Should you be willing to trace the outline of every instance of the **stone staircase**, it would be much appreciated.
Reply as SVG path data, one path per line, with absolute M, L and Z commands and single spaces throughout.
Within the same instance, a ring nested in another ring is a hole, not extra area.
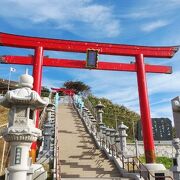
M 59 130 L 58 131 L 58 143 L 60 148 L 60 152 L 61 174 L 62 179 L 81 179 L 92 180 L 97 178 L 100 179 L 112 179 L 116 180 L 125 179 L 129 178 L 122 178 L 118 170 L 113 162 L 108 159 L 102 151 L 97 148 L 91 137 L 87 132 L 82 122 L 78 116 L 72 105 L 61 104 L 58 110 L 57 117 Z

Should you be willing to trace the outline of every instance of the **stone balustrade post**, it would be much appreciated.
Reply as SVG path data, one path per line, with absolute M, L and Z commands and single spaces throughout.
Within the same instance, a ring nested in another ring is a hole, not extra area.
M 103 109 L 105 106 L 101 104 L 103 103 L 99 102 L 98 105 L 95 106 L 97 113 L 97 120 L 99 124 L 101 122 L 102 124 L 103 120 L 103 112 L 104 114 Z
M 120 132 L 116 131 L 115 136 L 115 146 L 118 147 L 120 143 L 120 140 L 119 133 Z M 117 152 L 118 148 L 117 150 L 116 148 L 116 154 Z
M 93 132 L 91 131 L 92 129 L 92 119 L 94 118 L 92 114 L 90 112 L 88 115 L 88 130 L 89 128 L 90 132 Z
M 96 124 L 97 126 L 96 120 L 93 116 L 91 119 L 91 124 L 92 122 L 91 126 L 92 132 L 95 136 L 96 135 L 97 129 Z
M 116 130 L 112 128 L 111 130 L 110 128 L 110 140 L 112 146 L 115 142 L 115 136 Z
M 85 107 L 83 107 L 82 112 L 82 118 L 84 119 L 86 115 L 86 112 L 87 108 Z
M 9 108 L 8 127 L 2 131 L 4 140 L 10 143 L 11 148 L 10 157 L 10 161 L 9 165 L 7 169 L 9 173 L 9 180 L 18 180 L 23 179 L 23 180 L 27 179 L 28 173 L 30 169 L 29 158 L 29 153 L 30 147 L 32 142 L 37 140 L 38 137 L 41 136 L 41 130 L 35 127 L 36 117 L 36 109 L 45 107 L 47 103 L 43 100 L 41 98 L 38 93 L 32 90 L 33 84 L 33 77 L 26 73 L 20 77 L 20 84 L 21 88 L 13 90 L 7 92 L 5 96 L 0 100 L 0 104 L 5 107 Z
M 88 114 L 91 112 L 87 109 L 86 108 L 85 114 L 85 118 L 84 119 L 86 124 L 88 124 L 88 117 L 89 119 Z
M 99 130 L 99 131 L 102 137 L 103 133 L 104 123 L 100 123 L 98 124 Z
M 86 120 L 88 128 L 91 127 L 91 122 L 90 118 L 92 115 L 90 111 L 88 109 L 87 114 L 87 122 Z
M 105 145 L 106 135 L 106 126 L 102 123 L 99 123 L 104 125 L 102 126 L 101 127 L 101 132 L 102 130 L 101 139 L 101 146 L 104 146 Z
M 172 168 L 174 180 L 179 180 L 180 178 L 180 140 L 179 138 L 175 138 L 173 141 L 173 145 L 176 150 L 175 158 L 173 160 L 173 166 Z
M 106 148 L 111 148 L 108 146 L 111 145 L 107 143 L 110 143 L 110 128 L 108 128 L 110 127 L 106 128 Z M 109 150 L 110 150 L 111 149 L 109 149 Z
M 111 154 L 114 155 L 113 153 L 113 149 L 115 144 L 115 136 L 116 130 L 112 128 L 111 130 L 110 128 L 110 138 L 111 150 Z
M 81 96 L 79 96 L 79 102 L 80 114 L 82 115 L 84 104 L 83 100 Z
M 121 123 L 118 127 L 120 140 L 120 149 L 123 155 L 124 153 L 125 155 L 126 149 L 126 140 L 127 136 L 126 131 L 128 128 L 127 126 L 123 124 L 123 122 L 121 122 Z

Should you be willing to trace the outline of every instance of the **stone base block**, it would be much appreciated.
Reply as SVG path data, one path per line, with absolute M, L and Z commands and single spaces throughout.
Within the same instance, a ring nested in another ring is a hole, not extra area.
M 151 163 L 147 163 L 149 164 L 143 164 L 145 165 L 141 166 L 142 177 L 145 179 L 154 180 L 158 179 L 158 178 L 162 180 L 165 180 L 165 176 L 171 176 L 172 178 L 172 171 L 171 173 L 168 169 L 167 171 L 163 164 Z

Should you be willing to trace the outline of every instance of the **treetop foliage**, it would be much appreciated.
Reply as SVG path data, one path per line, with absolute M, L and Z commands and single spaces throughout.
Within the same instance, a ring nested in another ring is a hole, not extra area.
M 75 90 L 75 93 L 86 93 L 90 91 L 90 87 L 84 83 L 80 81 L 68 81 L 64 83 L 63 86 L 67 89 L 71 89 Z

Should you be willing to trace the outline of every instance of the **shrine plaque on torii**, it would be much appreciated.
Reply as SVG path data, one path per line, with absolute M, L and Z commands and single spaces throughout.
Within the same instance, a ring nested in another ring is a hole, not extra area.
M 179 48 L 174 46 L 170 47 L 158 47 L 138 46 L 118 44 L 87 42 L 66 40 L 32 37 L 22 36 L 4 33 L 0 33 L 0 46 L 16 47 L 21 48 L 34 49 L 35 53 L 32 57 L 24 56 L 1 56 L 1 63 L 17 64 L 24 65 L 33 65 L 34 86 L 34 90 L 40 94 L 41 89 L 42 71 L 43 66 L 59 67 L 70 68 L 82 68 L 89 69 L 86 65 L 86 61 L 80 60 L 49 58 L 43 56 L 43 52 L 46 50 L 72 52 L 87 53 L 88 50 L 95 50 L 100 54 L 120 56 L 131 56 L 135 58 L 135 64 L 122 63 L 104 62 L 101 61 L 97 62 L 97 67 L 92 69 L 97 70 L 125 71 L 137 72 L 137 80 L 138 86 L 140 107 L 143 138 L 146 161 L 146 163 L 155 163 L 155 153 L 151 119 L 146 79 L 146 73 L 172 73 L 171 67 L 167 66 L 151 65 L 146 65 L 144 62 L 144 57 L 163 58 L 171 58 L 175 54 L 178 49 Z M 38 127 L 38 118 L 35 125 Z M 32 148 L 36 148 L 35 144 Z

